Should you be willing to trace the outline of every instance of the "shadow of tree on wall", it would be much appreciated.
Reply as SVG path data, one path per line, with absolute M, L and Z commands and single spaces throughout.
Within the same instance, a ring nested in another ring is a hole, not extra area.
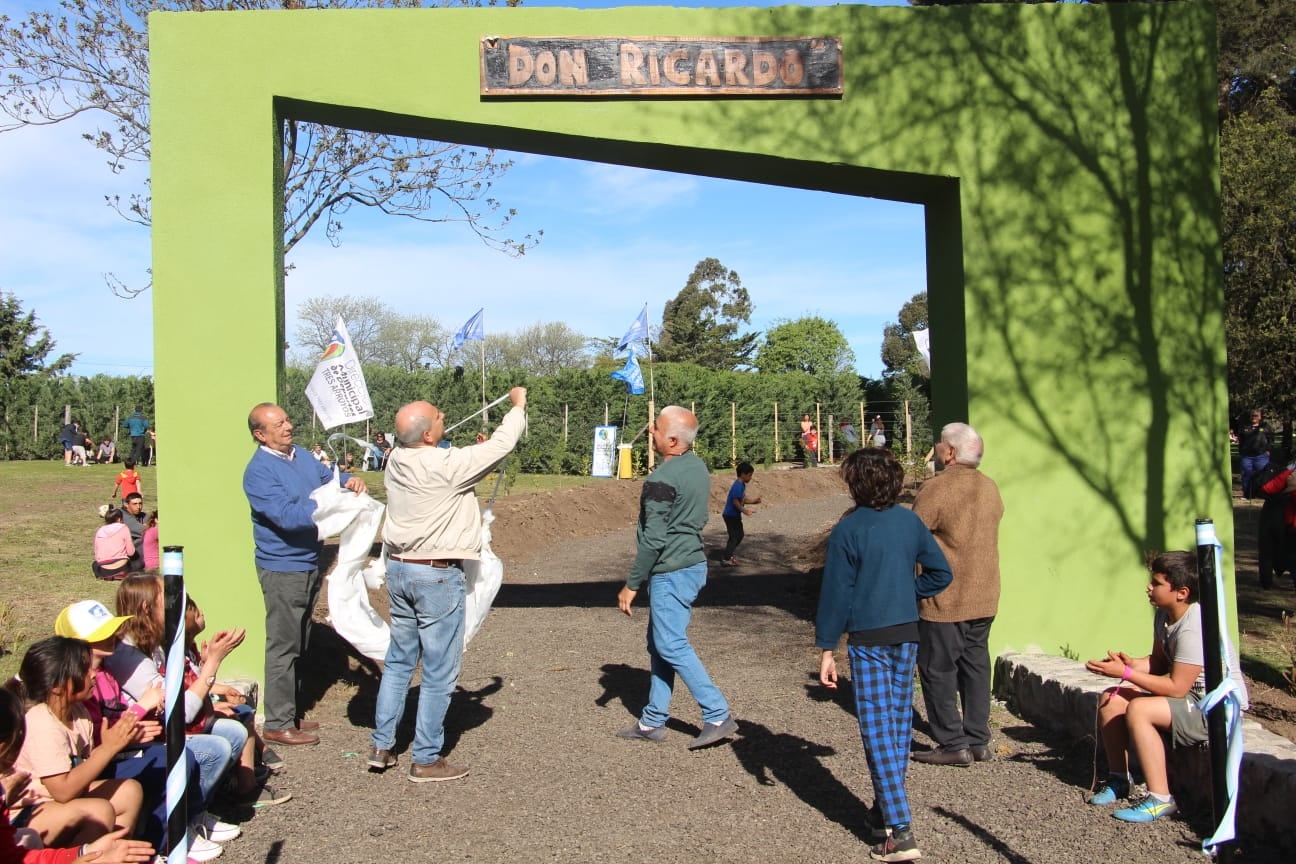
M 1018 540 L 1005 546 L 1006 578 L 1015 579 L 1012 602 L 1050 610 L 1035 626 L 1046 629 L 1066 614 L 1068 626 L 1107 626 L 1097 605 L 1086 622 L 1057 601 L 1053 580 L 1032 578 L 1031 572 L 1086 576 L 1086 590 L 1115 590 L 1144 551 L 1182 541 L 1194 517 L 1228 501 L 1228 468 L 1222 440 L 1225 395 L 1211 9 L 1197 3 L 1033 6 L 999 5 L 923 9 L 779 8 L 717 12 L 712 22 L 751 34 L 809 34 L 832 30 L 842 38 L 846 99 L 780 100 L 776 110 L 754 110 L 747 100 L 645 100 L 619 111 L 605 138 L 331 109 L 312 119 L 573 158 L 920 203 L 928 209 L 928 269 L 934 333 L 934 408 L 939 420 L 970 419 L 987 434 L 996 479 L 1011 505 L 1005 526 Z M 661 142 L 658 127 L 674 129 L 682 117 L 685 128 L 721 130 L 728 147 L 714 146 L 715 135 L 699 134 L 699 146 Z M 310 115 L 312 107 L 284 101 L 283 106 Z M 797 160 L 752 153 L 797 153 Z

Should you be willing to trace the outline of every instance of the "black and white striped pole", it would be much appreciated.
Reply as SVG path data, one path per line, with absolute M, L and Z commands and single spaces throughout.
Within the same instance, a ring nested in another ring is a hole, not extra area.
M 162 557 L 164 595 L 166 662 L 165 687 L 165 717 L 167 764 L 166 800 L 167 812 L 168 860 L 182 862 L 188 861 L 188 816 L 186 802 L 186 792 L 189 779 L 185 754 L 184 679 L 185 659 L 185 590 L 183 576 L 183 546 L 165 546 Z

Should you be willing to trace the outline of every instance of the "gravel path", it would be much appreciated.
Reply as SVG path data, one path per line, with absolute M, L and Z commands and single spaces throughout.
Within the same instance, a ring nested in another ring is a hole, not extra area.
M 808 579 L 798 571 L 799 551 L 835 521 L 849 501 L 840 497 L 763 508 L 750 522 L 738 569 L 714 569 L 690 628 L 694 645 L 740 721 L 741 736 L 732 743 L 693 753 L 684 748 L 701 721 L 687 690 L 677 690 L 669 737 L 663 744 L 619 740 L 613 734 L 636 716 L 646 696 L 645 608 L 629 620 L 615 610 L 615 596 L 633 553 L 633 531 L 565 541 L 528 560 L 506 563 L 506 585 L 489 620 L 465 656 L 461 685 L 447 720 L 450 760 L 472 768 L 464 781 L 416 785 L 405 781 L 411 724 L 398 743 L 400 765 L 382 776 L 364 768 L 378 678 L 346 656 L 327 629 L 313 648 L 312 661 L 328 686 L 311 715 L 324 724 L 319 747 L 280 750 L 289 765 L 279 782 L 295 799 L 247 820 L 243 837 L 227 845 L 222 862 L 303 862 L 470 861 L 483 862 L 835 862 L 868 860 L 860 817 L 872 798 L 865 759 L 851 708 L 816 684 Z M 927 860 L 957 862 L 1200 862 L 1201 814 L 1132 827 L 1081 801 L 1093 767 L 1091 745 L 1059 746 L 1001 708 L 995 712 L 995 760 L 968 769 L 911 765 L 908 783 L 916 835 Z M 1255 844 L 1236 860 L 1277 863 L 1277 854 Z M 715 516 L 706 536 L 714 543 L 723 542 L 723 524 Z

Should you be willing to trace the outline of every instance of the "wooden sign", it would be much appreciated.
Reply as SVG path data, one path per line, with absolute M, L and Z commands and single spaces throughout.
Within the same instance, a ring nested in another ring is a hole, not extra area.
M 567 96 L 628 97 L 651 96 L 724 97 L 747 96 L 841 96 L 843 82 L 840 39 L 836 37 L 629 38 L 487 37 L 480 42 L 481 94 L 488 97 Z

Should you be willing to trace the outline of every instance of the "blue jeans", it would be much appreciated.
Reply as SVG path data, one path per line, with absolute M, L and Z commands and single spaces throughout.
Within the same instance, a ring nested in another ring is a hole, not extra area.
M 229 741 L 216 735 L 197 734 L 186 737 L 186 747 L 196 760 L 199 790 L 204 805 L 210 803 L 214 792 L 236 756 L 232 751 Z
M 640 718 L 641 725 L 648 727 L 661 727 L 667 722 L 675 677 L 681 678 L 701 708 L 703 722 L 722 723 L 729 715 L 729 708 L 720 690 L 714 685 L 687 638 L 687 629 L 691 619 L 691 608 L 706 580 L 707 565 L 703 562 L 675 571 L 651 576 L 648 586 L 650 614 L 647 637 L 647 647 L 651 663 L 651 678 L 648 702 Z
M 165 788 L 167 769 L 167 757 L 165 744 L 153 743 L 134 749 L 126 749 L 104 769 L 100 779 L 134 779 L 141 784 L 143 792 L 143 822 L 139 837 L 152 843 L 156 850 L 166 849 L 165 841 L 168 816 Z M 189 782 L 186 789 L 186 804 L 190 818 L 206 808 L 199 798 L 198 771 L 193 753 L 185 747 Z
M 1244 498 L 1253 498 L 1259 496 L 1260 490 L 1251 488 L 1251 483 L 1253 476 L 1268 466 L 1271 457 L 1267 452 L 1253 456 L 1242 456 L 1240 460 L 1241 468 L 1241 482 L 1242 494 Z
M 463 571 L 459 567 L 439 568 L 388 559 L 387 582 L 390 605 L 390 640 L 376 704 L 376 718 L 372 741 L 375 748 L 391 750 L 395 742 L 396 727 L 403 714 L 409 685 L 416 665 L 422 660 L 422 673 L 412 757 L 416 764 L 430 764 L 440 757 L 444 743 L 444 721 L 458 678 L 463 650 L 465 586 Z

